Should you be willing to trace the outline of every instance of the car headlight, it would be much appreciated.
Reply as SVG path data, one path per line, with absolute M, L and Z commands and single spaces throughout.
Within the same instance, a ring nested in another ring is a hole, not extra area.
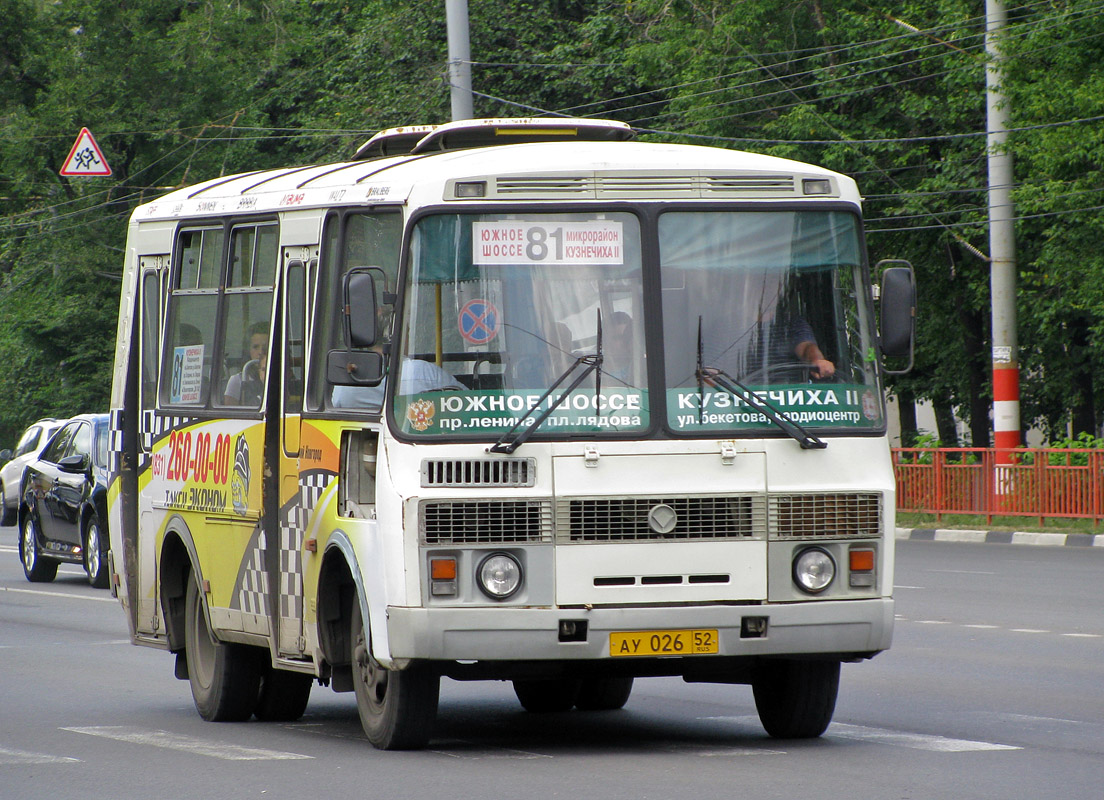
M 523 575 L 522 567 L 516 558 L 506 553 L 495 553 L 484 559 L 480 564 L 478 570 L 478 582 L 480 587 L 485 594 L 493 599 L 505 599 L 514 594 L 521 586 Z
M 834 579 L 836 572 L 836 565 L 829 553 L 819 548 L 808 548 L 800 552 L 795 558 L 793 564 L 793 578 L 798 587 L 804 591 L 813 594 L 819 593 L 828 587 Z

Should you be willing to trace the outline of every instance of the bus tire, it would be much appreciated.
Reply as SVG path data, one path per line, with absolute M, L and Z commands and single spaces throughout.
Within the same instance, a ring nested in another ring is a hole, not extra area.
M 203 608 L 201 595 L 194 574 L 188 580 L 185 613 L 185 646 L 190 686 L 197 711 L 205 721 L 245 721 L 252 715 L 258 702 L 261 674 L 259 659 L 251 647 L 218 641 L 212 637 Z
M 84 559 L 84 566 L 90 585 L 96 588 L 107 588 L 109 579 L 103 538 L 104 530 L 96 514 L 91 514 L 85 524 L 83 535 Z
M 585 711 L 601 711 L 622 709 L 627 702 L 632 692 L 634 679 L 629 677 L 584 678 L 575 703 L 576 708 Z
M 839 661 L 827 661 L 788 659 L 764 661 L 757 671 L 752 684 L 755 703 L 760 720 L 769 735 L 775 738 L 790 739 L 813 738 L 821 736 L 831 722 L 838 692 L 840 665 Z
M 24 517 L 21 530 L 20 543 L 20 555 L 25 575 L 29 582 L 49 582 L 55 579 L 59 564 L 56 560 L 43 556 L 39 548 L 38 539 L 38 527 L 34 511 L 28 511 Z
M 304 714 L 315 678 L 311 675 L 272 668 L 263 671 L 258 701 L 253 713 L 258 720 L 287 722 L 297 720 Z
M 547 679 L 543 680 L 513 680 L 513 687 L 516 695 L 524 710 L 534 713 L 551 713 L 568 711 L 575 705 L 579 697 L 582 683 L 579 679 Z
M 416 665 L 403 670 L 391 670 L 384 667 L 371 655 L 370 638 L 366 635 L 358 600 L 354 597 L 350 617 L 351 667 L 359 717 L 364 731 L 371 744 L 380 750 L 400 750 L 419 749 L 428 743 L 436 716 L 439 697 L 440 676 Z

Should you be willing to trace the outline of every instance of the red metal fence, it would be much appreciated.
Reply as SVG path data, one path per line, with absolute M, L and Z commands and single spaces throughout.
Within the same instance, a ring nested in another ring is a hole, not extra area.
M 1098 523 L 1104 516 L 1104 450 L 1088 449 L 1026 448 L 1009 451 L 991 448 L 893 448 L 898 511 L 935 514 L 937 519 L 950 514 L 984 515 L 990 524 L 994 516 L 1037 517 L 1041 524 L 1048 518 L 1086 518 Z

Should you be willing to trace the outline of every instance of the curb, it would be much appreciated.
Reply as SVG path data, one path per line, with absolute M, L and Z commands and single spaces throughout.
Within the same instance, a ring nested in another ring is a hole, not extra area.
M 987 543 L 1000 544 L 1085 547 L 1104 547 L 1104 534 L 1057 533 L 997 531 L 950 529 L 908 528 L 896 528 L 896 540 L 953 542 L 983 544 Z

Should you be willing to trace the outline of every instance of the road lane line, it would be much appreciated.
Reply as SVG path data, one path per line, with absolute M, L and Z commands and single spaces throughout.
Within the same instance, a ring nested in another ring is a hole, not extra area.
M 69 599 L 85 600 L 98 602 L 119 603 L 117 599 L 109 596 L 105 597 L 98 597 L 60 592 L 31 589 L 23 589 L 11 587 L 0 587 L 0 591 L 22 594 L 26 594 L 57 597 Z
M 63 727 L 62 730 L 130 743 L 186 752 L 226 760 L 283 760 L 312 759 L 314 756 L 272 750 L 244 747 L 172 733 L 167 731 L 130 728 L 119 726 L 94 726 L 92 727 Z
M 452 758 L 466 760 L 499 759 L 518 759 L 522 760 L 543 759 L 552 759 L 553 755 L 502 747 L 493 746 L 489 747 L 466 740 L 455 739 L 435 742 L 435 747 L 427 748 L 428 752 Z
M 0 747 L 0 765 L 31 765 L 54 764 L 70 764 L 81 763 L 80 759 L 68 757 L 10 749 Z
M 957 752 L 1021 750 L 1021 747 L 987 742 L 957 739 L 934 735 L 910 733 L 839 723 L 832 723 L 824 736 L 834 736 L 937 752 Z
M 957 739 L 935 735 L 914 733 L 834 722 L 830 724 L 824 736 L 826 738 L 838 737 L 889 745 L 938 752 L 967 752 L 982 751 L 1021 750 L 1021 747 L 980 741 Z M 759 725 L 758 716 L 723 716 L 699 717 L 698 720 L 721 720 L 737 722 L 741 724 Z

